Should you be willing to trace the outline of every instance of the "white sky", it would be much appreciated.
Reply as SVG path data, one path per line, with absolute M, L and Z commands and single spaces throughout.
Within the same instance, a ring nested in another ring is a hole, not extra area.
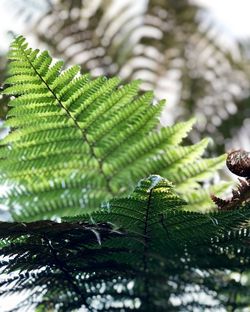
M 245 38 L 250 37 L 250 20 L 249 16 L 250 8 L 250 0 L 191 0 L 195 2 L 202 4 L 210 10 L 212 19 L 216 20 L 222 32 L 225 32 L 229 37 L 240 38 Z M 17 33 L 22 33 L 23 28 L 23 24 L 20 18 L 12 13 L 15 7 L 15 1 L 11 0 L 0 0 L 0 51 L 7 51 L 11 37 L 6 36 L 6 31 L 13 30 Z M 37 0 L 37 6 L 38 4 L 42 7 L 41 3 L 44 4 L 41 0 Z
M 250 37 L 250 20 L 249 16 L 250 10 L 250 0 L 194 0 L 195 2 L 200 3 L 211 10 L 213 16 L 223 29 L 230 34 L 235 37 L 242 38 Z

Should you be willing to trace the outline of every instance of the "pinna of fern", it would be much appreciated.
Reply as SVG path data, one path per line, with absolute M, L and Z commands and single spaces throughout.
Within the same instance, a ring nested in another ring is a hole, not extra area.
M 19 36 L 13 41 L 9 55 L 9 74 L 3 94 L 12 95 L 6 126 L 10 127 L 11 131 L 1 142 L 0 182 L 5 184 L 8 191 L 1 198 L 1 203 L 10 208 L 13 218 L 17 220 L 37 220 L 54 216 L 67 216 L 92 211 L 98 207 L 101 202 L 119 194 L 126 194 L 138 179 L 156 171 L 176 184 L 177 190 L 187 198 L 189 204 L 195 203 L 204 209 L 214 206 L 209 196 L 209 191 L 201 194 L 199 199 L 196 195 L 200 186 L 199 182 L 210 177 L 219 168 L 223 165 L 224 156 L 205 160 L 202 155 L 208 143 L 206 139 L 194 145 L 182 146 L 181 142 L 191 128 L 194 120 L 157 129 L 158 119 L 164 104 L 164 100 L 153 106 L 153 92 L 140 93 L 139 88 L 140 81 L 134 81 L 126 85 L 122 85 L 120 79 L 100 77 L 93 79 L 87 74 L 81 75 L 77 65 L 63 70 L 64 63 L 60 61 L 53 61 L 47 51 L 42 52 L 29 48 L 23 37 Z M 218 185 L 220 190 L 226 186 Z M 189 189 L 186 193 L 187 185 Z
M 30 291 L 30 295 L 18 308 L 34 305 L 41 311 L 47 311 L 48 307 L 56 311 L 71 311 L 82 308 L 92 311 L 129 311 L 133 310 L 144 311 L 191 311 L 195 307 L 202 309 L 216 307 L 211 303 L 201 302 L 196 295 L 190 297 L 190 293 L 206 294 L 218 300 L 220 291 L 215 284 L 219 273 L 226 269 L 240 271 L 249 265 L 250 257 L 249 244 L 245 244 L 249 239 L 249 229 L 248 222 L 250 215 L 249 205 L 230 211 L 221 211 L 206 213 L 185 211 L 185 202 L 177 194 L 169 181 L 155 175 L 140 181 L 132 194 L 126 197 L 113 199 L 96 212 L 89 215 L 66 218 L 60 223 L 48 221 L 0 223 L 0 234 L 2 247 L 0 251 L 2 257 L 1 268 L 7 274 L 1 283 L 1 295 Z M 225 295 L 216 306 L 221 308 L 225 302 Z M 171 301 L 175 295 L 179 298 L 178 303 Z M 180 299 L 188 295 L 191 300 Z

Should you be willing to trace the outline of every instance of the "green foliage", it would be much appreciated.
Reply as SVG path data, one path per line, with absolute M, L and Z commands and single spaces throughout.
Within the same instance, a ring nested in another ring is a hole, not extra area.
M 248 244 L 250 212 L 248 198 L 249 183 L 244 183 L 234 194 L 233 206 L 223 205 L 228 202 L 214 196 L 214 201 L 222 207 L 220 212 L 210 198 L 211 193 L 222 193 L 229 184 L 224 183 L 204 188 L 204 181 L 208 181 L 224 162 L 225 156 L 209 159 L 201 158 L 209 140 L 204 140 L 194 145 L 184 146 L 182 141 L 191 129 L 194 121 L 182 122 L 170 127 L 159 128 L 158 121 L 164 102 L 154 103 L 153 92 L 142 93 L 139 89 L 139 80 L 123 85 L 119 79 L 100 77 L 93 79 L 87 74 L 81 75 L 77 65 L 64 70 L 63 61 L 54 61 L 46 51 L 30 49 L 22 36 L 15 38 L 9 53 L 9 74 L 3 94 L 12 97 L 6 125 L 10 128 L 9 134 L 0 142 L 0 182 L 6 186 L 7 192 L 1 195 L 1 203 L 9 207 L 13 218 L 19 222 L 0 222 L 0 267 L 1 271 L 0 296 L 19 292 L 27 294 L 27 298 L 17 306 L 17 310 L 26 307 L 36 307 L 37 311 L 73 311 L 84 307 L 90 311 L 192 311 L 196 308 L 213 310 L 223 307 L 230 309 L 247 306 L 247 287 L 231 278 L 230 272 L 242 273 L 250 261 Z M 166 179 L 154 174 L 140 181 L 132 194 L 128 195 L 136 181 L 153 172 L 161 173 Z M 204 303 L 197 296 L 205 294 L 216 301 Z M 57 222 L 43 219 L 58 217 Z M 226 269 L 227 277 L 222 276 Z
M 90 311 L 128 311 L 132 309 L 142 311 L 184 311 L 225 309 L 229 311 L 249 306 L 249 281 L 244 281 L 249 265 L 249 203 L 244 202 L 249 196 L 249 184 L 243 183 L 234 193 L 230 202 L 214 197 L 221 211 L 217 211 L 210 199 L 210 193 L 221 194 L 229 184 L 218 184 L 207 189 L 203 188 L 203 181 L 211 178 L 224 162 L 225 156 L 209 159 L 201 158 L 209 140 L 185 147 L 182 142 L 192 126 L 194 120 L 159 129 L 158 122 L 164 103 L 154 103 L 154 95 L 150 92 L 142 93 L 139 89 L 140 81 L 134 81 L 124 86 L 118 78 L 93 77 L 80 74 L 78 65 L 64 70 L 64 62 L 52 60 L 48 53 L 30 49 L 21 36 L 14 41 L 10 54 L 9 76 L 1 101 L 6 103 L 6 96 L 12 97 L 6 126 L 10 126 L 10 133 L 1 143 L 0 183 L 6 185 L 8 191 L 1 196 L 1 203 L 10 208 L 13 218 L 20 221 L 39 220 L 35 222 L 0 223 L 1 296 L 20 292 L 29 295 L 19 307 L 36 305 L 38 311 L 73 311 L 85 306 Z M 116 1 L 61 1 L 48 2 L 49 10 L 41 19 L 34 35 L 49 45 L 53 54 L 62 57 L 68 63 L 80 62 L 81 68 L 93 75 L 119 76 L 128 81 L 139 76 L 143 78 L 142 89 L 154 87 L 157 99 L 167 90 L 166 82 L 173 71 L 178 74 L 180 85 L 179 109 L 174 116 L 179 118 L 193 114 L 197 114 L 199 132 L 211 132 L 223 150 L 222 138 L 229 136 L 228 128 L 234 134 L 242 123 L 242 118 L 248 115 L 248 90 L 242 97 L 227 87 L 237 85 L 242 92 L 248 87 L 244 67 L 218 46 L 207 30 L 202 32 L 197 17 L 198 8 L 187 1 L 172 1 L 150 0 L 146 6 L 137 12 L 133 10 L 134 0 L 106 14 Z M 137 181 L 152 173 L 159 173 L 169 180 L 154 176 L 141 181 L 131 195 L 127 195 Z M 61 222 L 40 219 L 69 216 Z M 205 294 L 215 301 L 200 300 L 199 296 Z M 231 274 L 237 272 L 241 278 L 233 279 Z M 95 212 L 104 200 L 110 200 Z M 202 213 L 197 211 L 212 210 L 216 212 Z M 4 106 L 0 118 L 6 116 Z M 233 114 L 238 109 L 245 114 Z M 204 107 L 208 108 L 204 118 Z
M 228 293 L 225 288 L 238 284 L 230 280 L 228 271 L 223 289 L 218 289 L 216 282 L 219 276 L 225 269 L 230 270 L 241 271 L 249 264 L 250 258 L 249 244 L 244 244 L 249 237 L 249 225 L 250 209 L 249 205 L 232 210 L 204 214 L 185 211 L 185 203 L 177 194 L 169 181 L 155 175 L 139 182 L 133 193 L 126 197 L 112 200 L 90 216 L 80 216 L 66 219 L 61 223 L 50 221 L 40 221 L 29 223 L 0 223 L 0 236 L 4 243 L 1 252 L 2 259 L 1 268 L 8 275 L 1 285 L 3 295 L 30 290 L 30 295 L 19 307 L 34 305 L 38 307 L 38 311 L 48 311 L 48 308 L 58 311 L 73 311 L 84 307 L 91 311 L 192 311 L 196 308 L 202 310 L 206 309 L 229 308 L 236 304 L 236 300 L 226 300 Z M 208 295 L 210 299 L 206 304 L 196 296 L 202 293 Z M 211 297 L 217 300 L 214 304 Z M 174 301 L 175 296 L 180 300 Z
M 201 209 L 213 208 L 209 195 L 210 191 L 199 193 L 200 182 L 212 176 L 215 171 L 223 165 L 225 157 L 223 156 L 212 159 L 201 159 L 208 142 L 206 139 L 194 145 L 188 146 L 180 146 L 181 141 L 192 127 L 193 121 L 179 123 L 173 126 L 157 129 L 158 119 L 163 107 L 163 101 L 153 105 L 153 92 L 140 93 L 138 80 L 123 86 L 119 79 L 100 77 L 93 79 L 87 74 L 80 75 L 78 66 L 73 66 L 63 71 L 63 61 L 53 61 L 47 51 L 42 52 L 30 49 L 22 36 L 15 38 L 9 53 L 9 77 L 6 81 L 7 86 L 4 90 L 4 94 L 15 96 L 10 102 L 11 107 L 6 124 L 12 130 L 1 142 L 0 182 L 6 184 L 8 191 L 1 198 L 1 202 L 10 208 L 13 218 L 17 220 L 36 220 L 56 216 L 72 216 L 92 211 L 103 201 L 111 198 L 115 195 L 127 193 L 138 180 L 152 173 L 158 173 L 175 183 L 178 191 L 185 197 L 189 204 L 196 204 Z M 227 185 L 220 185 L 219 188 L 224 190 Z M 194 194 L 200 194 L 199 198 Z

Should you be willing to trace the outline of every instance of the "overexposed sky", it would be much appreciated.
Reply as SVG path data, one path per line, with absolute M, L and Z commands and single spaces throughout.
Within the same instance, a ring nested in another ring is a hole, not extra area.
M 197 3 L 202 4 L 210 10 L 214 18 L 225 31 L 229 33 L 233 36 L 237 38 L 245 38 L 250 37 L 250 20 L 249 16 L 250 10 L 250 0 L 193 0 Z
M 211 19 L 216 21 L 218 25 L 220 30 L 226 34 L 231 38 L 244 39 L 250 37 L 250 20 L 249 16 L 250 8 L 250 0 L 190 0 L 202 5 L 207 8 L 208 8 L 211 14 L 210 17 Z M 24 28 L 22 19 L 18 18 L 18 13 L 12 13 L 15 12 L 15 1 L 11 0 L 0 0 L 0 52 L 8 50 L 9 43 L 11 40 L 11 36 L 6 36 L 6 32 L 9 30 L 13 30 L 17 33 L 22 33 Z M 44 9 L 44 2 L 40 0 L 37 0 L 37 7 L 43 9 Z M 34 9 L 33 13 L 37 13 L 39 11 Z

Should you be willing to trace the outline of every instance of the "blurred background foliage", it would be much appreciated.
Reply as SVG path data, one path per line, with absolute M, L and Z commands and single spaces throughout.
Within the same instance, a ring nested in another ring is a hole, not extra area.
M 138 78 L 142 80 L 144 89 L 154 89 L 157 98 L 167 98 L 167 105 L 162 117 L 162 122 L 170 124 L 180 120 L 186 120 L 192 116 L 196 116 L 197 121 L 196 127 L 191 135 L 191 139 L 194 143 L 206 135 L 214 137 L 215 145 L 210 149 L 212 154 L 221 153 L 232 148 L 247 147 L 250 112 L 249 104 L 250 98 L 249 88 L 250 80 L 250 69 L 248 64 L 249 54 L 249 45 L 243 42 L 234 44 L 233 48 L 226 47 L 218 38 L 218 31 L 215 25 L 207 23 L 204 18 L 204 9 L 188 0 L 122 0 L 7 0 L 4 5 L 10 7 L 16 19 L 20 20 L 25 25 L 23 33 L 30 41 L 35 41 L 36 47 L 49 49 L 55 57 L 62 58 L 69 64 L 75 63 L 81 64 L 83 71 L 88 71 L 94 76 L 101 75 L 112 76 L 117 75 L 126 81 Z M 6 112 L 5 99 L 1 99 L 1 106 L 0 117 L 3 118 Z M 0 66 L 1 81 L 4 74 L 4 56 L 2 54 Z

